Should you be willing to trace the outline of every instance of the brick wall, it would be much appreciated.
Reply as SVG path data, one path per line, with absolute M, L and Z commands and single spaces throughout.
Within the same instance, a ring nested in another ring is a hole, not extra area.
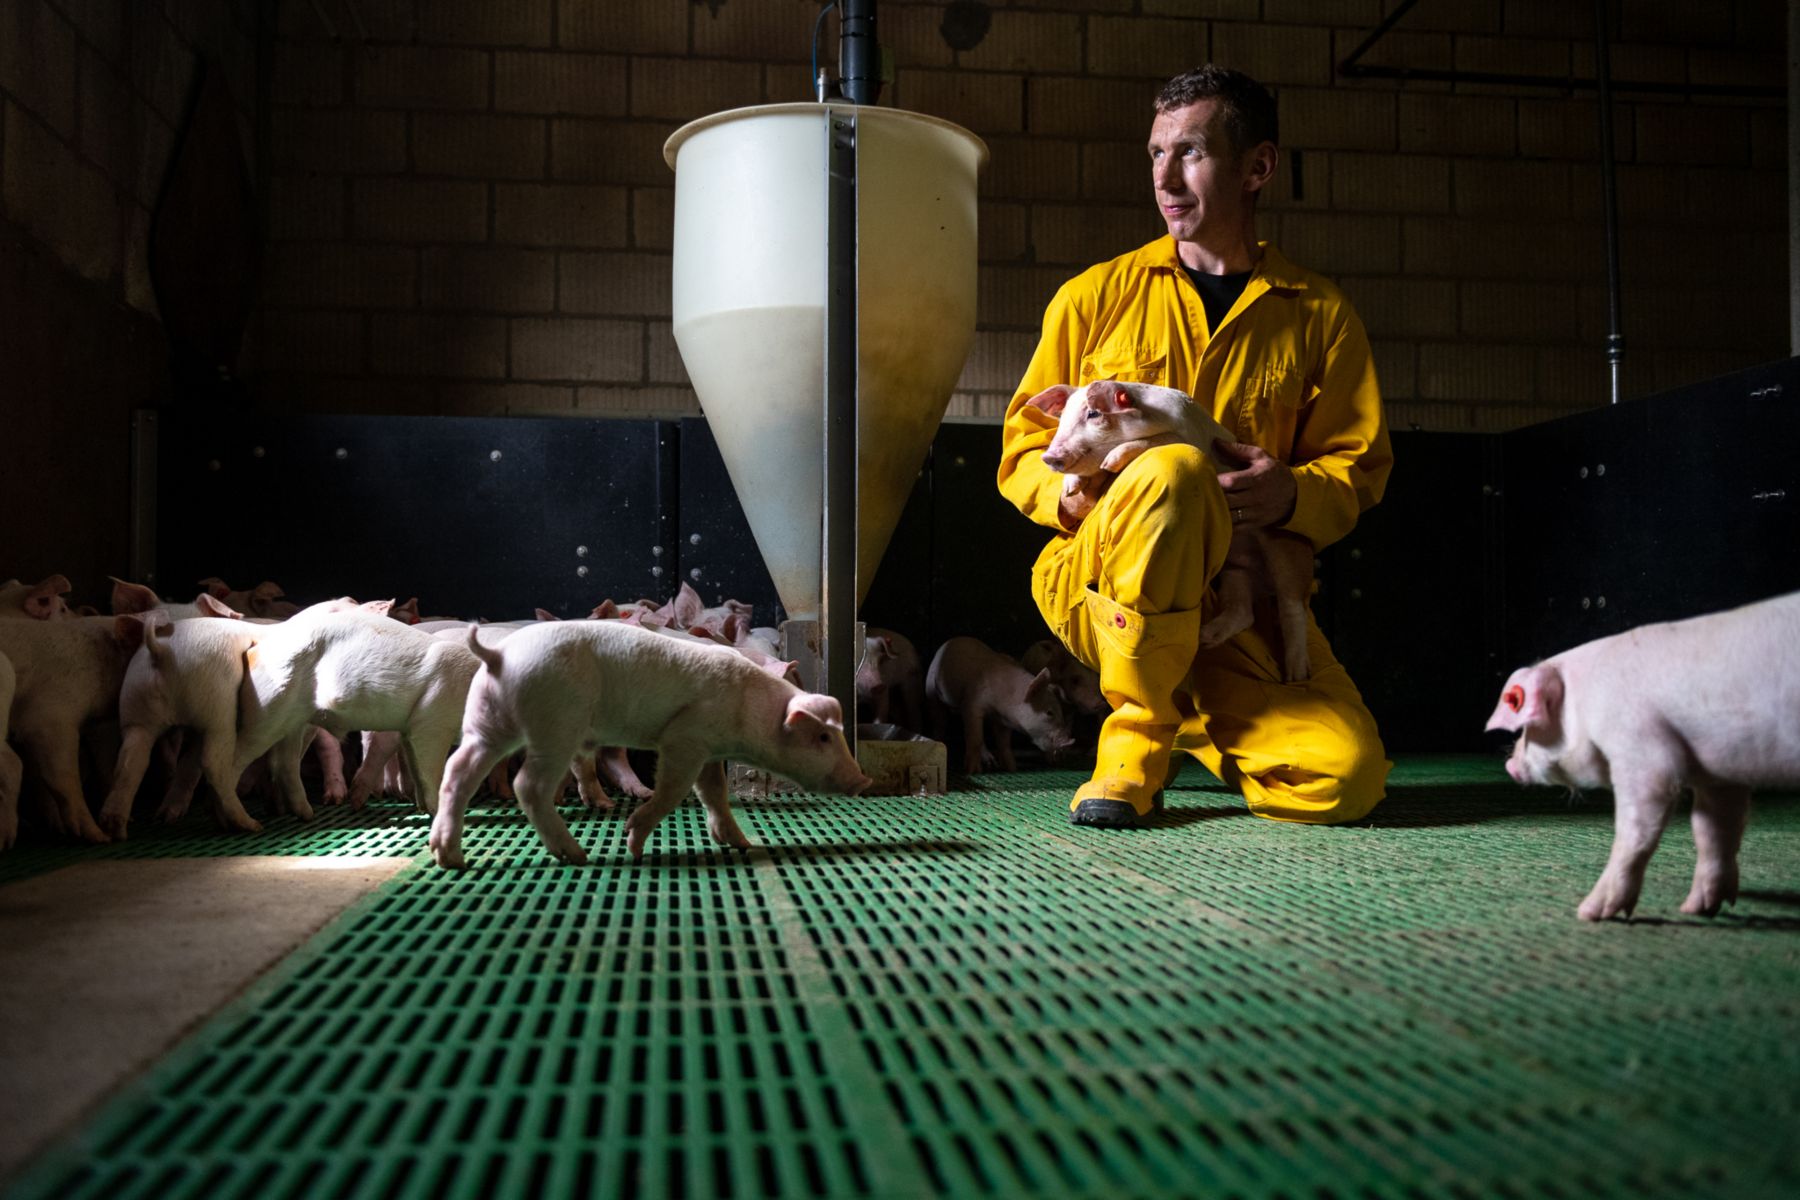
M 256 351 L 263 390 L 276 405 L 321 410 L 466 413 L 681 413 L 697 411 L 669 331 L 668 291 L 673 182 L 659 148 L 681 122 L 731 106 L 809 98 L 807 60 L 815 0 L 360 0 L 361 38 L 341 0 L 319 0 L 343 38 L 332 41 L 311 4 L 284 3 L 274 78 L 272 226 Z M 1000 411 L 1027 359 L 1044 303 L 1064 277 L 1160 233 L 1142 147 L 1153 89 L 1167 75 L 1208 58 L 1251 71 L 1278 91 L 1287 161 L 1262 216 L 1264 231 L 1297 261 L 1339 279 L 1365 317 L 1397 426 L 1502 429 L 1605 401 L 1606 294 L 1593 92 L 1338 79 L 1335 66 L 1396 0 L 1025 0 L 988 4 L 989 28 L 971 49 L 950 48 L 945 5 L 882 0 L 879 29 L 898 71 L 883 101 L 956 120 L 987 140 L 993 157 L 982 183 L 980 330 L 951 413 L 989 420 Z M 1783 102 L 1621 92 L 1616 106 L 1629 395 L 1786 355 L 1785 112 Z M 1593 72 L 1591 6 L 1559 0 L 1423 0 L 1364 61 L 1389 65 L 1557 75 Z M 1614 78 L 1663 82 L 1783 84 L 1781 0 L 1615 0 Z
M 254 0 L 5 0 L 0 3 L 0 319 L 0 359 L 6 371 L 0 393 L 0 528 L 0 578 L 66 573 L 83 600 L 104 594 L 106 573 L 124 571 L 128 553 L 130 410 L 168 399 L 168 364 L 146 261 L 152 209 L 172 153 L 198 55 L 219 64 L 250 134 L 255 93 Z

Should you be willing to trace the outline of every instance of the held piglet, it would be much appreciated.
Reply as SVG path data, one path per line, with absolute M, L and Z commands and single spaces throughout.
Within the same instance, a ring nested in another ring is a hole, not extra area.
M 792 778 L 806 788 L 855 794 L 870 784 L 847 749 L 839 704 L 831 697 L 804 692 L 723 646 L 666 637 L 618 620 L 549 622 L 517 632 L 499 647 L 483 647 L 471 626 L 467 645 L 483 662 L 469 690 L 460 746 L 450 761 L 429 842 L 434 858 L 442 867 L 461 867 L 463 818 L 469 799 L 495 763 L 523 746 L 527 755 L 514 783 L 520 802 L 550 853 L 568 864 L 588 861 L 554 807 L 555 791 L 574 755 L 608 745 L 657 751 L 654 795 L 633 812 L 627 824 L 627 851 L 638 859 L 653 828 L 697 785 L 714 841 L 742 848 L 750 845 L 731 812 L 722 759 L 737 759 Z
M 350 729 L 399 731 L 406 769 L 417 785 L 417 800 L 428 813 L 435 804 L 446 757 L 455 740 L 469 683 L 480 663 L 464 647 L 386 617 L 386 605 L 359 606 L 346 599 L 311 606 L 282 624 L 267 627 L 260 641 L 246 653 L 246 673 L 240 695 L 237 771 L 273 747 L 272 765 L 286 805 L 305 820 L 313 814 L 300 780 L 299 763 L 309 723 L 339 736 Z
M 1017 770 L 1011 746 L 1011 731 L 1023 731 L 1053 762 L 1074 745 L 1069 720 L 1047 670 L 1031 674 L 1010 657 L 971 637 L 955 637 L 939 648 L 927 673 L 925 691 L 934 706 L 934 726 L 941 735 L 944 709 L 961 712 L 965 743 L 964 772 L 972 775 L 993 764 L 1006 771 Z M 984 736 L 991 717 L 998 734 L 995 746 L 990 749 Z
M 189 620 L 152 628 L 130 661 L 118 698 L 122 739 L 111 787 L 100 815 L 100 825 L 114 840 L 126 838 L 132 805 L 157 740 L 170 729 L 183 728 L 188 734 L 158 818 L 171 821 L 182 815 L 201 775 L 215 794 L 219 821 L 225 827 L 253 833 L 262 827 L 244 809 L 236 792 L 240 772 L 234 772 L 239 693 L 245 670 L 245 655 L 269 627 L 243 621 Z
M 73 618 L 77 615 L 70 610 L 63 596 L 71 590 L 71 585 L 65 576 L 55 574 L 35 584 L 25 584 L 15 579 L 0 583 L 0 619 L 19 618 L 45 620 Z
M 1145 448 L 1182 442 L 1204 451 L 1222 473 L 1240 466 L 1220 452 L 1217 442 L 1234 443 L 1238 440 L 1183 391 L 1139 383 L 1096 381 L 1078 389 L 1060 384 L 1034 396 L 1029 404 L 1059 419 L 1057 434 L 1042 456 L 1046 465 L 1065 474 L 1065 495 L 1082 491 L 1082 481 L 1101 472 L 1117 472 Z M 1311 674 L 1307 643 L 1307 605 L 1313 577 L 1313 548 L 1304 536 L 1272 528 L 1234 529 L 1225 563 L 1217 580 L 1219 611 L 1201 629 L 1200 646 L 1217 646 L 1252 625 L 1252 602 L 1256 595 L 1273 595 L 1281 629 L 1283 673 L 1286 682 L 1305 681 Z
M 1508 680 L 1486 728 L 1519 733 L 1507 762 L 1507 772 L 1518 783 L 1612 789 L 1615 801 L 1615 837 L 1607 866 L 1577 912 L 1583 920 L 1600 920 L 1634 911 L 1648 863 L 1681 790 L 1693 789 L 1692 827 L 1698 856 L 1691 889 L 1681 908 L 1684 913 L 1714 915 L 1723 902 L 1736 902 L 1739 877 L 1737 859 L 1753 786 L 1800 786 L 1800 592 L 1706 616 L 1638 628 L 1587 643 L 1516 672 Z
M 80 741 L 83 724 L 113 717 L 129 659 L 142 642 L 147 618 L 129 615 L 113 617 L 85 617 L 68 620 L 0 622 L 0 654 L 10 661 L 15 679 L 8 734 L 33 762 L 53 803 L 51 823 L 59 833 L 102 844 L 109 840 L 88 810 L 80 774 Z M 0 846 L 10 843 L 16 830 L 16 789 L 9 804 L 0 813 Z

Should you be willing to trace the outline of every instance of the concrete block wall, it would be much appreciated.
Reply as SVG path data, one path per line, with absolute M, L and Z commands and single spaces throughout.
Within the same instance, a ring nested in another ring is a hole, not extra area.
M 680 414 L 697 412 L 668 324 L 672 187 L 660 145 L 684 121 L 731 106 L 807 99 L 812 0 L 322 0 L 282 5 L 273 81 L 271 237 L 254 344 L 256 377 L 270 404 L 299 410 L 422 413 Z M 1063 278 L 1159 234 L 1143 147 L 1154 89 L 1167 75 L 1207 59 L 1246 69 L 1276 89 L 1287 159 L 1262 216 L 1263 231 L 1297 261 L 1340 280 L 1368 324 L 1397 427 L 1500 430 L 1606 401 L 1606 303 L 1596 105 L 1592 91 L 1341 79 L 1335 67 L 1398 0 L 1024 0 L 958 5 L 882 0 L 879 30 L 897 69 L 883 102 L 947 117 L 987 139 L 993 158 L 981 184 L 980 330 L 950 412 L 961 419 L 996 419 L 1029 356 L 1043 306 Z M 1786 355 L 1785 108 L 1782 102 L 1620 91 L 1616 107 L 1629 394 L 1640 394 Z M 1592 6 L 1555 0 L 1422 0 L 1364 60 L 1375 64 L 1566 76 L 1593 73 Z M 1784 82 L 1781 0 L 1615 0 L 1614 78 L 1672 84 Z
M 128 557 L 131 410 L 169 399 L 168 362 L 147 265 L 152 211 L 173 151 L 197 62 L 203 54 L 227 79 L 251 144 L 256 91 L 255 0 L 5 0 L 0 3 L 0 318 L 0 359 L 6 371 L 0 390 L 0 514 L 0 578 L 67 574 L 81 600 L 103 598 L 106 573 L 123 571 Z

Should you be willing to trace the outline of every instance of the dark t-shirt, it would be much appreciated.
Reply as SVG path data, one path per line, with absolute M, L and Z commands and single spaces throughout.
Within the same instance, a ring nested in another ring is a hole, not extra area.
M 1183 266 L 1184 270 L 1201 296 L 1208 323 L 1209 330 L 1216 330 L 1244 289 L 1253 272 L 1249 271 L 1237 274 L 1213 275 Z

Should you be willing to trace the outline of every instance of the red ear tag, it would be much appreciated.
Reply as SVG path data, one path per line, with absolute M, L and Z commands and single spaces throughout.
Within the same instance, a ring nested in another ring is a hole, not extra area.
M 1512 712 L 1518 712 L 1522 709 L 1525 698 L 1523 689 L 1518 685 L 1512 685 L 1503 694 L 1502 701 Z

